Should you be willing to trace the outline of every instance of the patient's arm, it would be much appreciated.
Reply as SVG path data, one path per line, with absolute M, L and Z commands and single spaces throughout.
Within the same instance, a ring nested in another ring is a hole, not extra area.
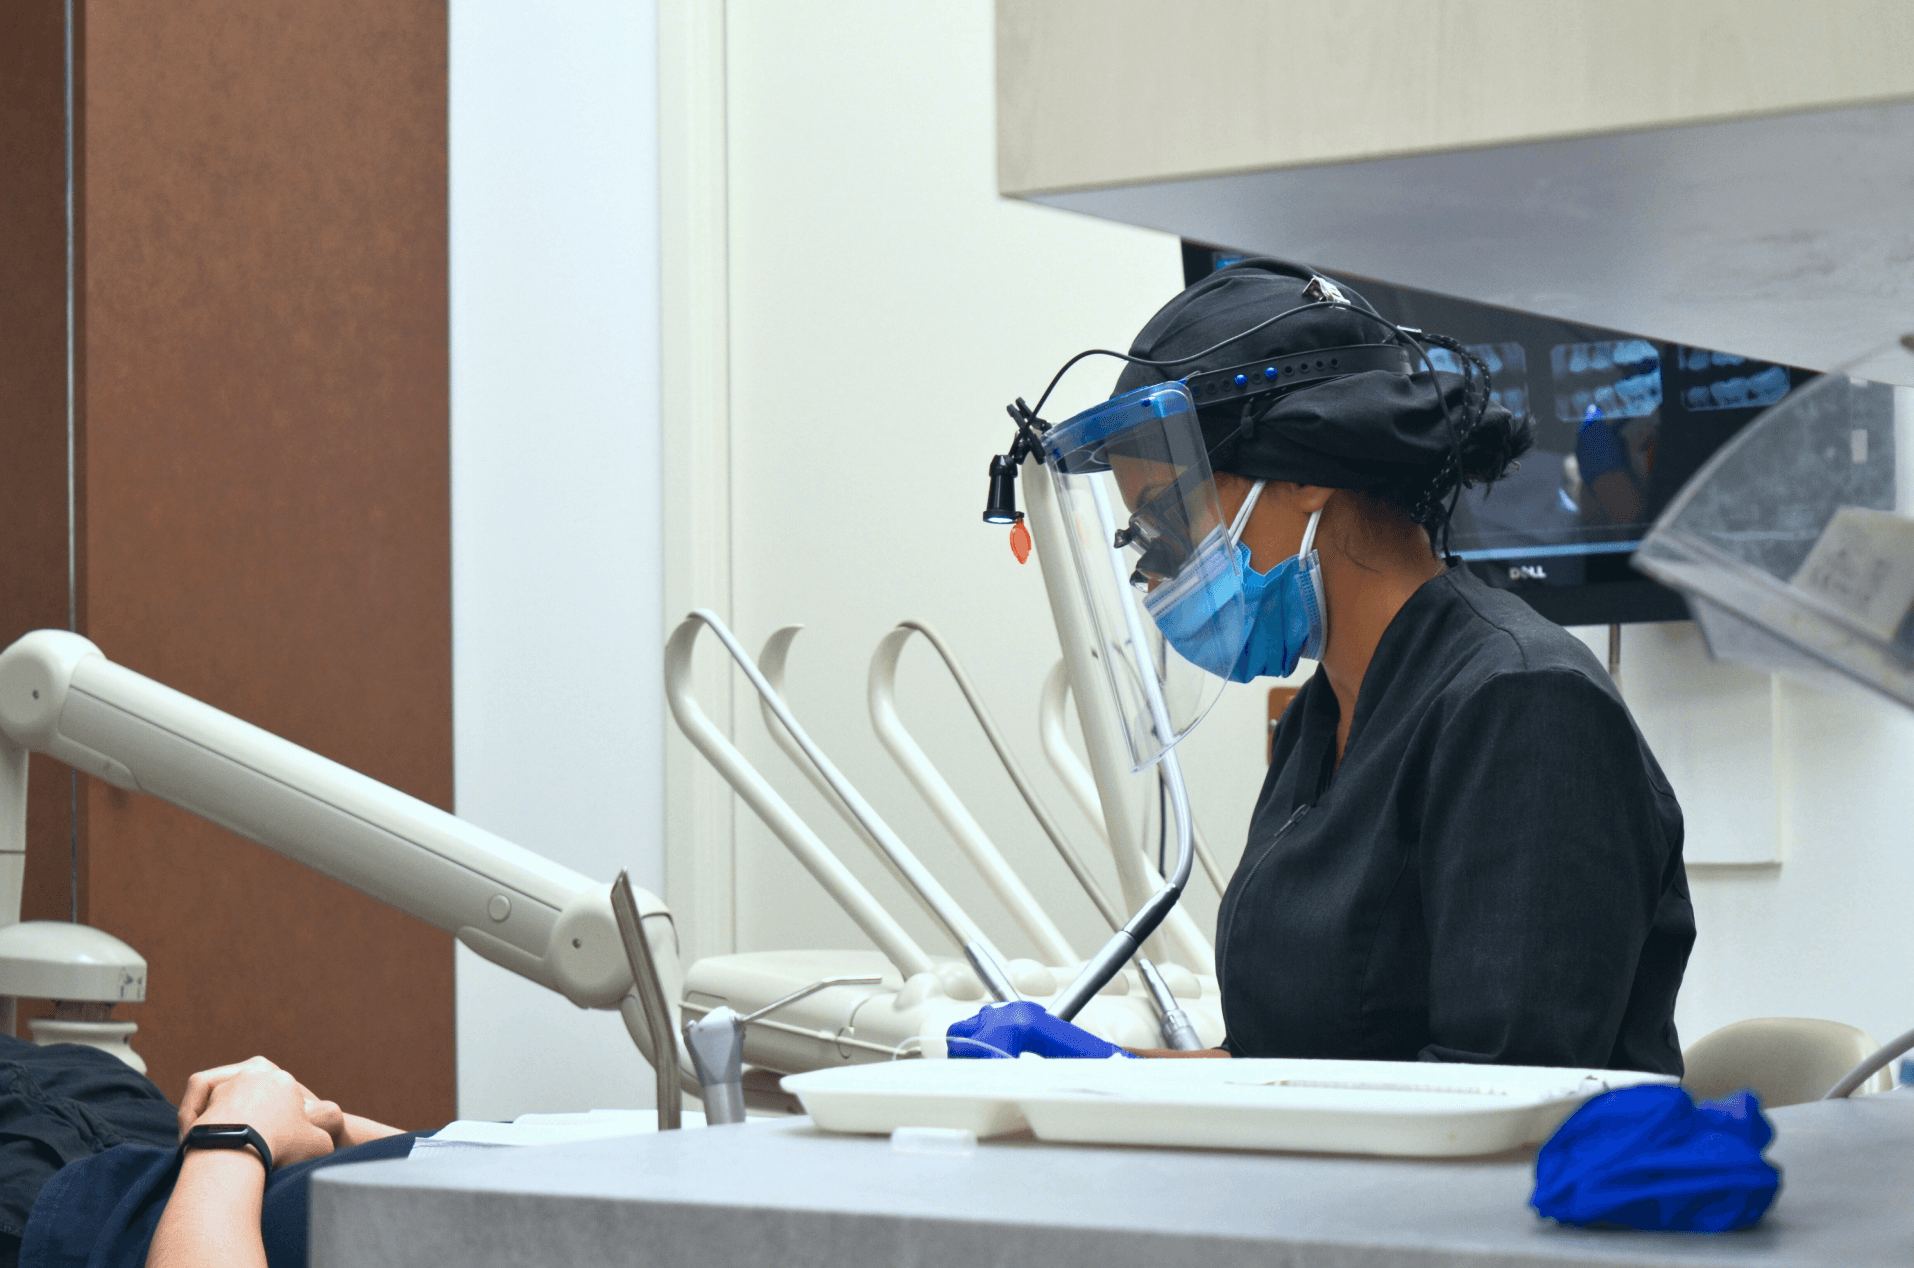
M 252 1150 L 194 1149 L 185 1155 L 176 1184 L 149 1249 L 146 1268 L 266 1268 L 260 1225 L 266 1170 Z M 332 1103 L 318 1101 L 291 1076 L 260 1057 L 240 1065 L 193 1076 L 179 1114 L 182 1134 L 196 1122 L 249 1124 L 265 1138 L 278 1167 L 330 1154 L 336 1133 L 344 1130 L 343 1116 Z

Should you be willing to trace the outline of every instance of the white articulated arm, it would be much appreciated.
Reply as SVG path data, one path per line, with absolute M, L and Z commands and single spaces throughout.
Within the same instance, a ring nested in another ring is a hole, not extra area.
M 1064 520 L 1048 470 L 1033 456 L 1023 466 L 1028 520 L 1090 761 L 1100 815 L 1091 816 L 1093 823 L 1101 821 L 1110 844 L 1124 900 L 1133 911 L 1149 900 L 1161 880 L 1144 858 L 1142 825 L 1125 791 L 1129 764 L 1119 753 L 1122 732 L 1115 699 L 1099 685 L 1103 675 L 1095 663 L 1097 642 L 1085 603 L 1068 571 L 1071 567 Z M 1154 960 L 1174 959 L 1199 975 L 1214 974 L 1214 950 L 1181 906 L 1171 908 L 1147 953 Z M 1082 795 L 1065 774 L 1074 797 Z
M 0 655 L 0 731 L 18 744 L 47 754 L 119 787 L 159 797 L 451 933 L 479 954 L 586 1007 L 615 1008 L 633 985 L 605 884 L 592 880 L 392 788 L 111 662 L 91 642 L 75 634 L 47 630 L 26 635 Z M 640 899 L 648 936 L 670 916 L 655 898 Z M 674 949 L 668 937 L 648 939 L 663 950 Z

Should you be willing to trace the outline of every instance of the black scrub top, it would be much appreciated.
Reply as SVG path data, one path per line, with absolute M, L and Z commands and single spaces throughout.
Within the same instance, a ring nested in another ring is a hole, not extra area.
M 1320 668 L 1283 715 L 1244 854 L 1218 913 L 1218 962 L 1227 1049 L 1238 1056 L 1455 1061 L 1682 1072 L 1673 1008 L 1695 931 L 1682 857 L 1682 814 L 1670 787 L 1604 669 L 1577 638 L 1458 567 L 1423 584 L 1389 624 L 1365 673 L 1342 763 L 1334 758 L 1339 702 Z

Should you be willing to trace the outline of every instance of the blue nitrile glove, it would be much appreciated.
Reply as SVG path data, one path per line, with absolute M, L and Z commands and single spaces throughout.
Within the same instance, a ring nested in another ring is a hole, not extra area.
M 1532 1204 L 1540 1215 L 1574 1225 L 1598 1223 L 1652 1230 L 1719 1232 L 1751 1225 L 1759 1221 L 1778 1192 L 1780 1173 L 1761 1156 L 1774 1134 L 1753 1093 L 1744 1090 L 1723 1101 L 1696 1105 L 1684 1089 L 1665 1085 L 1643 1085 L 1595 1096 L 1572 1115 L 1538 1153 Z
M 1626 444 L 1612 423 L 1604 417 L 1598 407 L 1590 406 L 1577 434 L 1575 451 L 1580 479 L 1584 485 L 1592 485 L 1599 476 L 1614 471 L 1629 471 L 1630 467 Z
M 1032 1053 L 1047 1058 L 1102 1058 L 1133 1055 L 1050 1013 L 1034 1002 L 1021 1000 L 985 1006 L 977 1015 L 951 1024 L 947 1030 L 948 1056 L 955 1058 L 997 1058 Z

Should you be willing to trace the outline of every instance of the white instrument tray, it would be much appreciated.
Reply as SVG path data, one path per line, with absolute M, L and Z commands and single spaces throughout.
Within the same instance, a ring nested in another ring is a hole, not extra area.
M 1393 1062 L 1283 1059 L 1107 1060 L 915 1060 L 834 1068 L 786 1077 L 782 1082 L 824 1131 L 883 1134 L 905 1126 L 967 1129 L 982 1138 L 1027 1129 L 1041 1141 L 1441 1157 L 1496 1153 L 1544 1141 L 1580 1104 L 1603 1091 L 1644 1083 L 1675 1083 L 1674 1077 L 1612 1070 Z

